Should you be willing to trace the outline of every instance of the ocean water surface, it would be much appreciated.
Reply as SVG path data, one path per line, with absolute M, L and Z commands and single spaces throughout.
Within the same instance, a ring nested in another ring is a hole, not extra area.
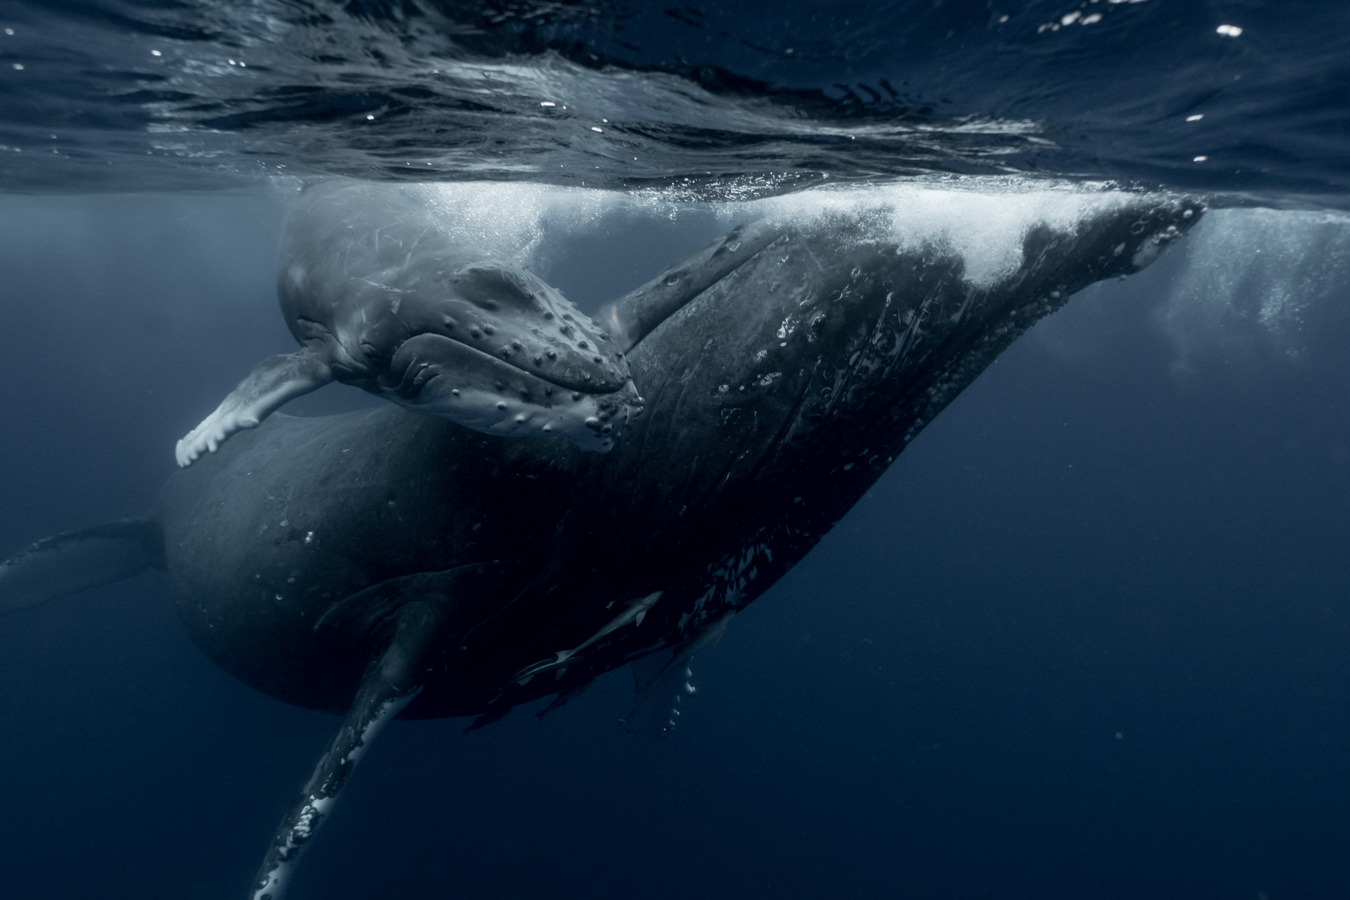
M 693 666 L 699 690 L 666 741 L 624 734 L 631 678 L 621 671 L 539 723 L 529 707 L 466 737 L 460 720 L 399 723 L 384 732 L 298 876 L 289 898 L 403 897 L 1318 898 L 1345 895 L 1350 670 L 1350 6 L 1332 2 L 783 2 L 719 4 L 261 0 L 7 0 L 0 16 L 0 557 L 46 535 L 145 511 L 173 466 L 172 446 L 260 357 L 294 347 L 274 301 L 276 244 L 289 202 L 305 184 L 328 177 L 441 182 L 466 234 L 521 259 L 587 310 L 626 291 L 738 221 L 888 203 L 901 230 L 936 227 L 992 271 L 1018 223 L 1096 202 L 1105 188 L 1202 194 L 1212 209 L 1194 232 L 1142 274 L 1089 288 L 1021 339 L 925 431 L 848 517 Z M 280 704 L 236 682 L 192 647 L 175 618 L 167 578 L 153 573 L 0 619 L 0 791 L 3 897 L 242 897 L 278 818 L 332 735 L 334 718 Z M 333 387 L 296 405 L 317 415 L 376 401 Z

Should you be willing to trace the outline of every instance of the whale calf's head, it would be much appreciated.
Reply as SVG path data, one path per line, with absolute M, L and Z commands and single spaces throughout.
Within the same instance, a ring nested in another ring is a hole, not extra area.
M 282 309 L 297 338 L 324 354 L 337 380 L 357 386 L 416 411 L 443 417 L 478 431 L 502 435 L 568 437 L 583 449 L 603 452 L 611 448 L 621 428 L 643 405 L 629 374 L 627 361 L 608 334 L 555 289 L 529 271 L 467 248 L 451 239 L 432 211 L 418 203 L 418 195 L 392 186 L 362 186 L 322 192 L 296 211 L 284 240 L 278 288 Z
M 433 303 L 438 321 L 398 341 L 379 380 L 383 393 L 403 405 L 444 417 L 485 433 L 524 436 L 564 436 L 585 450 L 608 451 L 623 426 L 642 407 L 625 358 L 605 332 L 555 290 L 530 273 L 508 266 L 476 262 L 449 275 L 449 289 Z

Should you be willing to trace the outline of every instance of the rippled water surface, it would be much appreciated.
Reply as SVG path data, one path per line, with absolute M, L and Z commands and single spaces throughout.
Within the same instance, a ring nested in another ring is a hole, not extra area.
M 705 6 L 617 2 L 461 3 L 431 0 L 253 0 L 228 4 L 202 0 L 11 0 L 0 12 L 0 174 L 10 191 L 210 187 L 267 174 L 338 174 L 397 179 L 509 179 L 610 187 L 671 186 L 718 199 L 780 191 L 829 179 L 868 180 L 961 173 L 1081 176 L 1248 195 L 1265 202 L 1343 205 L 1350 145 L 1344 97 L 1350 82 L 1350 6 L 1331 2 L 1168 2 L 1164 0 L 902 3 L 750 2 Z

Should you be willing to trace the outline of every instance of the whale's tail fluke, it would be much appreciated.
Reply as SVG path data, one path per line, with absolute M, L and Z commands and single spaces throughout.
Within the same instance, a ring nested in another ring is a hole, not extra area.
M 147 516 L 98 525 L 64 533 L 41 540 L 0 564 L 0 615 L 16 612 L 89 588 L 120 581 L 151 567 L 164 568 L 163 535 L 157 519 Z

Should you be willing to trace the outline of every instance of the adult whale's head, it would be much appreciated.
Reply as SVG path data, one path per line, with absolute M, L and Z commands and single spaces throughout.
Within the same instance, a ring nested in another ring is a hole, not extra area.
M 629 375 L 627 361 L 606 332 L 549 285 L 528 270 L 484 253 L 458 233 L 454 210 L 432 186 L 339 182 L 309 188 L 299 198 L 286 225 L 279 262 L 278 293 L 284 317 L 296 338 L 323 358 L 336 378 L 417 411 L 444 417 L 473 429 L 491 434 L 565 436 L 586 450 L 606 451 L 642 402 Z

